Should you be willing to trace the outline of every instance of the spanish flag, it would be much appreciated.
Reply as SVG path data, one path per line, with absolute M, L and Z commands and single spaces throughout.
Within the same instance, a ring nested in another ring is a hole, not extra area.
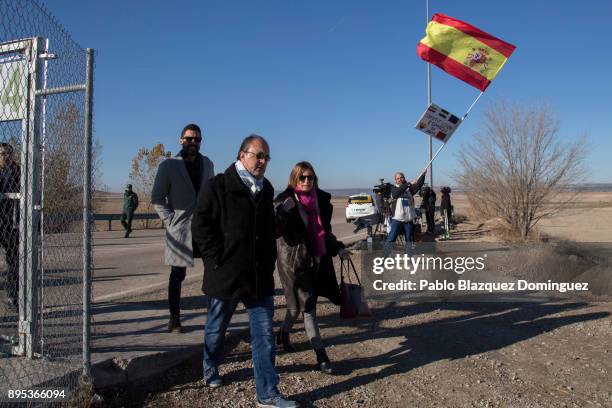
M 467 23 L 439 13 L 433 16 L 426 29 L 426 35 L 419 43 L 417 47 L 417 53 L 420 58 L 437 66 L 451 75 L 483 91 L 485 90 L 501 69 L 516 47 L 481 30 Z

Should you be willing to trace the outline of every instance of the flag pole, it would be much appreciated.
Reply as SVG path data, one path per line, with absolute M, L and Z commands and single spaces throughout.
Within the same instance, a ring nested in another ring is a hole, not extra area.
M 429 135 L 429 147 L 428 151 L 429 163 L 427 167 L 429 175 L 430 186 L 433 188 L 433 168 L 432 164 L 434 157 L 436 156 L 432 157 L 432 137 L 433 136 Z M 432 104 L 431 80 L 431 66 L 429 62 L 427 64 L 427 81 L 428 107 Z M 429 22 L 429 0 L 426 0 L 426 27 Z
M 423 174 L 431 165 L 433 161 L 441 151 L 446 145 L 446 143 L 444 143 L 436 152 L 430 160 L 428 164 L 426 165 L 420 174 Z
M 433 161 L 446 145 L 446 143 L 444 143 L 429 160 L 429 162 L 425 167 L 421 173 L 421 174 L 427 170 L 430 169 Z M 466 117 L 467 117 L 469 113 L 483 94 L 484 92 L 485 91 L 481 91 L 480 93 L 468 109 L 461 119 L 462 122 Z M 432 137 L 430 134 L 430 142 L 431 144 L 431 139 Z M 430 156 L 431 154 L 431 149 L 430 151 Z
M 474 101 L 470 106 L 466 112 L 461 119 L 462 121 L 467 117 L 469 113 L 475 105 L 482 95 L 483 95 L 484 91 L 481 91 L 477 98 Z

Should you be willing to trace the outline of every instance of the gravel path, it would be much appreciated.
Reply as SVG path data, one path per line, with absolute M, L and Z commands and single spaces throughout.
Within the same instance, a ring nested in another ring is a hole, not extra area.
M 509 304 L 505 303 L 416 303 L 403 302 L 370 303 L 373 313 L 371 319 L 341 320 L 336 307 L 326 302 L 319 306 L 322 336 L 329 346 L 328 351 L 337 373 L 331 376 L 316 372 L 314 353 L 310 350 L 301 324 L 297 325 L 291 337 L 299 352 L 289 354 L 280 352 L 276 359 L 281 381 L 280 388 L 283 393 L 299 401 L 302 407 L 559 407 L 612 406 L 612 384 L 609 374 L 612 369 L 612 348 L 610 341 L 612 330 L 612 302 L 590 303 Z M 126 389 L 107 390 L 104 394 L 106 404 L 117 406 L 185 407 L 254 407 L 255 392 L 249 346 L 245 333 L 244 338 L 228 346 L 228 357 L 220 372 L 228 385 L 214 390 L 205 387 L 201 379 L 201 359 L 195 359 L 145 384 L 135 384 Z M 284 313 L 284 299 L 280 296 L 274 319 L 280 322 Z M 197 285 L 193 285 L 187 291 L 198 291 Z

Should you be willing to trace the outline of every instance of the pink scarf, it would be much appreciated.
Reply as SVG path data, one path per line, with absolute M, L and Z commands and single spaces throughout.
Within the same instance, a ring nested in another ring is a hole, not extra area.
M 321 256 L 325 255 L 326 251 L 324 238 L 325 232 L 323 228 L 319 210 L 317 203 L 317 197 L 315 189 L 314 187 L 308 192 L 301 191 L 297 185 L 295 192 L 302 207 L 307 215 L 308 222 L 306 227 L 313 251 L 313 255 L 317 256 Z

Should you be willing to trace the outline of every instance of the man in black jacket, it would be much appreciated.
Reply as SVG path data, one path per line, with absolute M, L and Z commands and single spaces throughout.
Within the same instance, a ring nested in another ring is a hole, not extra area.
M 19 219 L 18 215 L 19 207 L 19 200 L 16 196 L 20 188 L 20 167 L 13 162 L 13 149 L 10 144 L 3 142 L 0 145 L 0 246 L 5 250 L 5 261 L 8 271 L 5 286 L 7 301 L 11 306 L 16 307 L 19 288 L 18 267 L 19 225 Z
M 132 184 L 127 184 L 124 194 L 123 209 L 120 221 L 125 231 L 124 237 L 127 239 L 132 231 L 132 222 L 134 214 L 139 204 L 138 196 L 132 189 Z
M 422 200 L 421 207 L 424 211 L 426 216 L 427 226 L 427 232 L 435 235 L 435 213 L 436 199 L 436 195 L 433 189 L 428 186 L 425 186 L 422 191 Z
M 206 385 L 219 388 L 223 383 L 218 373 L 226 330 L 238 302 L 243 302 L 249 316 L 252 354 L 256 385 L 257 403 L 259 407 L 295 407 L 296 403 L 284 399 L 277 388 L 279 379 L 275 369 L 275 348 L 273 332 L 273 315 L 274 273 L 276 256 L 275 217 L 273 206 L 274 188 L 264 176 L 270 157 L 268 144 L 262 136 L 252 135 L 244 139 L 239 150 L 236 162 L 231 164 L 223 174 L 216 175 L 206 186 L 199 195 L 192 223 L 192 235 L 201 252 L 205 266 L 203 290 L 209 297 L 208 317 L 205 328 L 203 358 L 203 374 Z

